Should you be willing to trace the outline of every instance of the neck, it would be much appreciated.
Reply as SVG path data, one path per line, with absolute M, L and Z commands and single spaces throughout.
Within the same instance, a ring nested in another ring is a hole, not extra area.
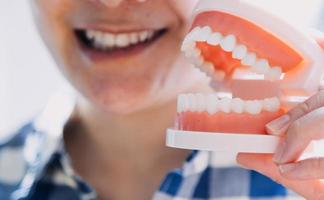
M 133 114 L 120 116 L 110 115 L 92 107 L 89 103 L 83 101 L 79 101 L 76 111 L 77 121 L 81 122 L 76 131 L 67 131 L 65 138 L 66 148 L 69 153 L 76 172 L 96 187 L 100 194 L 100 185 L 108 185 L 107 181 L 104 183 L 97 183 L 101 180 L 111 180 L 116 179 L 120 181 L 121 185 L 130 184 L 129 188 L 134 188 L 133 185 L 138 185 L 139 180 L 147 183 L 153 187 L 149 189 L 154 191 L 167 171 L 180 166 L 190 151 L 173 149 L 165 147 L 165 132 L 167 127 L 172 127 L 174 124 L 176 105 L 175 101 L 170 103 Z M 71 132 L 77 132 L 77 134 L 71 134 Z
M 132 159 L 136 154 L 136 160 L 143 162 L 150 160 L 154 161 L 157 158 L 169 153 L 174 154 L 172 150 L 165 147 L 165 132 L 167 127 L 173 127 L 176 108 L 175 101 L 164 105 L 128 115 L 110 115 L 98 109 L 95 109 L 85 102 L 81 102 L 78 108 L 88 141 L 91 142 L 97 151 L 97 155 L 103 154 L 106 159 L 111 157 L 115 162 L 119 158 L 126 159 L 124 158 Z

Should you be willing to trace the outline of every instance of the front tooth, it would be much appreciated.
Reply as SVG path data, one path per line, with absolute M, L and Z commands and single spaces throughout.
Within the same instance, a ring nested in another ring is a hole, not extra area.
M 183 41 L 181 48 L 181 51 L 186 52 L 184 51 L 193 50 L 196 46 L 194 41 Z
M 252 66 L 251 70 L 256 73 L 261 74 L 267 74 L 269 72 L 270 68 L 269 62 L 265 59 L 261 59 L 259 60 Z
M 131 33 L 129 36 L 130 43 L 133 44 L 137 44 L 139 42 L 139 38 L 137 33 Z
M 115 41 L 116 43 L 115 36 L 112 34 L 107 33 L 102 35 L 103 45 L 106 47 L 111 48 L 115 46 Z
M 249 66 L 253 66 L 255 64 L 256 60 L 256 54 L 254 53 L 247 53 L 247 55 L 243 58 L 241 62 L 243 64 L 241 65 Z
M 192 29 L 193 30 L 189 32 L 185 38 L 184 41 L 195 41 L 193 42 L 197 41 L 198 38 L 200 33 L 201 28 L 199 27 L 194 27 L 196 28 Z
M 205 97 L 204 95 L 199 93 L 200 94 L 196 94 L 196 100 L 197 108 L 197 112 L 203 112 L 205 109 Z
M 188 58 L 198 58 L 201 54 L 201 50 L 197 48 L 193 48 L 195 49 L 187 49 L 185 53 L 185 56 Z
M 182 110 L 182 112 L 188 112 L 190 107 L 189 108 L 190 104 L 189 106 L 189 100 L 188 95 L 183 95 Z
M 220 45 L 224 51 L 229 52 L 233 51 L 235 47 L 236 43 L 236 37 L 233 35 L 229 35 L 227 36 L 221 40 Z
M 282 73 L 282 69 L 279 67 L 272 67 L 266 75 L 265 73 L 265 78 L 266 80 L 275 81 L 280 80 Z
M 264 100 L 263 101 L 263 109 L 270 112 L 277 112 L 280 108 L 280 102 L 278 98 L 276 97 L 272 97 L 274 98 L 268 98 Z
M 197 111 L 197 107 L 196 98 L 194 94 L 188 94 L 189 107 L 189 111 L 191 112 L 195 112 Z
M 235 59 L 239 59 L 240 60 L 244 58 L 246 56 L 247 52 L 247 47 L 244 45 L 239 45 L 235 47 L 233 51 L 232 57 Z
M 207 112 L 211 115 L 215 114 L 218 110 L 218 99 L 217 95 L 213 94 L 209 94 L 207 97 L 206 101 L 207 103 Z
M 229 113 L 231 109 L 231 99 L 226 97 L 219 100 L 219 107 L 221 111 L 225 113 Z
M 207 39 L 207 43 L 210 45 L 216 46 L 219 45 L 223 37 L 221 33 L 215 32 L 217 33 L 212 33 Z
M 94 45 L 95 47 L 100 49 L 104 49 L 108 46 L 109 48 L 108 44 L 108 40 L 105 39 L 105 35 L 99 32 L 96 32 L 94 38 Z
M 245 102 L 245 110 L 247 113 L 255 115 L 260 113 L 262 109 L 262 103 L 260 101 L 256 100 L 249 100 Z
M 206 41 L 209 37 L 212 32 L 211 28 L 208 26 L 203 27 L 200 31 L 200 32 L 198 36 L 196 39 L 196 41 L 201 42 L 206 42 Z
M 231 107 L 233 112 L 240 114 L 243 113 L 244 109 L 244 101 L 242 99 L 238 98 L 234 98 L 231 103 Z
M 122 48 L 123 47 L 129 46 L 130 42 L 129 38 L 127 34 L 118 34 L 116 37 L 115 41 L 115 45 L 118 47 Z
M 184 94 L 180 94 L 179 96 L 178 94 L 177 103 L 177 112 L 179 113 L 184 112 L 184 104 L 185 98 L 186 98 Z
M 143 31 L 139 34 L 139 38 L 141 42 L 144 42 L 147 38 L 148 40 L 149 32 L 148 31 Z

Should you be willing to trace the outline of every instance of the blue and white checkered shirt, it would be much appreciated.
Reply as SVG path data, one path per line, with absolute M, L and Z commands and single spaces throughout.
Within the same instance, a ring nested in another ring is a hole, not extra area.
M 51 100 L 43 113 L 33 121 L 27 124 L 15 133 L 13 137 L 5 141 L 0 141 L 0 200 L 16 199 L 37 200 L 87 200 L 98 199 L 95 190 L 88 184 L 74 173 L 72 169 L 67 155 L 62 144 L 62 133 L 64 125 L 69 117 L 73 107 L 73 102 L 65 100 L 66 97 L 58 96 Z M 247 170 L 234 166 L 219 166 L 212 161 L 218 156 L 208 152 L 193 151 L 182 166 L 169 172 L 151 199 L 158 200 L 203 200 L 207 199 L 214 200 L 246 200 L 250 199 L 257 200 L 279 200 L 302 199 L 275 182 L 264 176 L 256 172 Z

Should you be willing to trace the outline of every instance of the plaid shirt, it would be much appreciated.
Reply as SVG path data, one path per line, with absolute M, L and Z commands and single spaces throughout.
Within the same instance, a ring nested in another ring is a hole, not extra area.
M 64 96 L 58 96 L 51 100 L 43 113 L 33 121 L 27 124 L 15 133 L 13 137 L 5 141 L 0 141 L 0 200 L 7 200 L 11 199 L 42 200 L 87 200 L 98 199 L 95 190 L 81 178 L 74 174 L 69 161 L 68 156 L 64 150 L 62 139 L 62 133 L 64 125 L 68 119 L 74 104 Z M 233 165 L 219 165 L 215 160 L 218 154 L 207 152 L 193 151 L 182 166 L 169 172 L 165 177 L 160 186 L 156 191 L 152 198 L 155 200 L 187 200 L 191 199 L 200 200 L 210 199 L 215 200 L 246 200 L 250 199 L 261 200 L 265 200 L 270 199 L 274 200 L 302 199 L 275 182 L 264 176 L 256 172 L 243 169 Z

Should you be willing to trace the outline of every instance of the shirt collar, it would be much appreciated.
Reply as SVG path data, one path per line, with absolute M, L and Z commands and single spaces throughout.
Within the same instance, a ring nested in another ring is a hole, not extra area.
M 57 152 L 61 152 L 64 150 L 63 141 L 63 130 L 66 123 L 69 119 L 75 106 L 75 95 L 71 92 L 60 92 L 51 96 L 51 97 L 43 110 L 33 121 L 31 131 L 27 134 L 23 151 L 27 166 L 27 170 L 26 174 L 22 180 L 18 190 L 13 194 L 16 199 L 27 196 L 29 193 L 33 184 L 42 176 L 44 169 L 47 165 L 52 157 Z

